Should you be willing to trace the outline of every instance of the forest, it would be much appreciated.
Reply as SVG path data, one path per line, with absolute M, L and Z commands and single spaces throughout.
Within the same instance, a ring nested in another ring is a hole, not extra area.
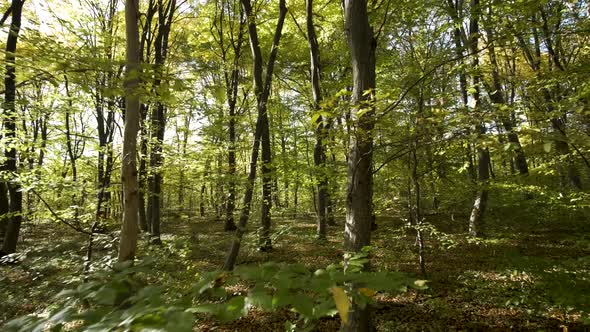
M 584 0 L 7 0 L 0 2 L 1 93 L 0 156 L 0 331 L 589 331 L 590 320 L 590 1 Z

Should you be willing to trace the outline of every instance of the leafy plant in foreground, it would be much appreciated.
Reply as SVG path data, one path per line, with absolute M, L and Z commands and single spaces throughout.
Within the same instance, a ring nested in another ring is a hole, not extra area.
M 374 272 L 344 271 L 341 265 L 332 264 L 325 269 L 320 269 L 312 272 L 302 265 L 287 265 L 270 262 L 259 266 L 239 266 L 232 272 L 211 272 L 205 275 L 187 293 L 176 296 L 160 286 L 143 285 L 140 281 L 142 276 L 149 271 L 150 262 L 143 262 L 134 266 L 118 266 L 113 271 L 96 273 L 92 281 L 82 284 L 74 290 L 64 290 L 56 296 L 61 303 L 48 314 L 26 315 L 10 322 L 3 328 L 9 331 L 43 331 L 47 330 L 110 331 L 122 330 L 137 331 L 191 331 L 195 318 L 194 313 L 209 314 L 223 322 L 232 321 L 245 316 L 253 307 L 269 312 L 287 308 L 297 313 L 299 318 L 297 322 L 287 322 L 284 327 L 290 331 L 298 330 L 309 331 L 320 318 L 338 314 L 346 324 L 351 300 L 366 306 L 378 291 L 393 293 L 404 292 L 409 288 L 425 289 L 425 281 L 416 280 L 397 272 Z M 226 286 L 233 286 L 247 284 L 245 291 L 234 294 L 227 291 Z M 353 262 L 361 262 L 367 259 L 365 253 L 349 258 Z M 351 283 L 359 286 L 353 290 L 345 285 Z

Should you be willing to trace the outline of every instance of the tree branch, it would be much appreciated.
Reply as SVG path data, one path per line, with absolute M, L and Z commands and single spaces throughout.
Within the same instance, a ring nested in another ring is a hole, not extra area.
M 55 218 L 59 221 L 70 227 L 78 232 L 85 234 L 90 235 L 91 233 L 76 226 L 68 222 L 57 214 L 52 208 L 44 199 L 44 198 L 33 189 L 29 190 L 34 194 L 43 202 L 46 207 Z

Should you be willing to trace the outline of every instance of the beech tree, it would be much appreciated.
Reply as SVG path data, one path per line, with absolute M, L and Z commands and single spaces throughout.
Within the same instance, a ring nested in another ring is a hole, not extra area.
M 317 114 L 317 119 L 314 125 L 317 126 L 316 130 L 316 141 L 314 147 L 314 164 L 317 168 L 317 209 L 318 213 L 317 230 L 317 234 L 320 239 L 325 239 L 326 235 L 329 213 L 328 181 L 326 171 L 326 149 L 330 119 L 325 119 L 321 114 Z M 313 0 L 306 0 L 306 15 L 307 37 L 310 50 L 310 67 L 312 88 L 313 108 L 314 112 L 320 112 L 322 99 L 321 82 L 321 72 L 320 51 L 313 19 Z
M 121 178 L 123 186 L 123 196 L 124 202 L 122 227 L 119 246 L 118 261 L 134 260 L 137 245 L 139 226 L 139 203 L 138 196 L 139 190 L 138 185 L 136 161 L 137 155 L 137 136 L 139 129 L 140 116 L 139 112 L 140 104 L 140 93 L 139 89 L 140 75 L 139 58 L 140 60 L 138 19 L 139 13 L 139 0 L 127 0 L 125 4 L 126 39 L 126 72 L 125 95 L 126 104 L 125 111 L 125 129 L 123 137 L 123 152 L 121 174 Z
M 348 178 L 346 202 L 346 221 L 344 233 L 344 246 L 347 251 L 354 252 L 360 252 L 363 247 L 370 245 L 371 233 L 371 227 L 373 216 L 373 201 L 372 197 L 373 171 L 372 157 L 373 151 L 373 131 L 375 124 L 373 99 L 376 84 L 375 61 L 376 41 L 369 20 L 366 0 L 346 0 L 344 4 L 345 18 L 345 25 L 351 57 L 353 86 L 351 101 L 352 106 L 351 117 L 353 123 L 348 160 Z M 372 325 L 368 305 L 363 310 L 358 303 L 353 303 L 348 323 L 342 326 L 342 331 L 371 331 Z
M 17 121 L 16 94 L 16 55 L 17 43 L 21 26 L 22 10 L 25 0 L 13 0 L 10 7 L 11 15 L 11 22 L 7 39 L 5 54 L 5 68 L 4 83 L 5 89 L 3 110 L 4 141 L 8 143 L 4 152 L 5 160 L 2 166 L 3 170 L 9 173 L 11 178 L 0 189 L 8 189 L 8 196 L 4 192 L 0 197 L 3 201 L 0 212 L 2 212 L 0 223 L 3 224 L 0 232 L 3 236 L 2 248 L 0 251 L 0 257 L 9 254 L 14 253 L 18 242 L 22 219 L 23 198 L 18 176 L 18 166 L 16 142 Z

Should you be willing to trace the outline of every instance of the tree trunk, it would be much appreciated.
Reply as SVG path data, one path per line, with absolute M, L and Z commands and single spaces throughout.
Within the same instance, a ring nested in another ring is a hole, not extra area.
M 283 25 L 287 11 L 285 0 L 280 0 L 280 11 L 269 58 L 266 71 L 266 76 L 264 84 L 262 78 L 262 57 L 260 47 L 258 41 L 258 37 L 256 25 L 252 11 L 250 0 L 241 0 L 242 5 L 249 21 L 248 26 L 253 62 L 254 89 L 257 97 L 257 108 L 258 112 L 250 163 L 250 169 L 242 205 L 242 210 L 235 236 L 223 267 L 224 270 L 231 270 L 234 268 L 241 242 L 249 217 L 256 173 L 259 150 L 261 144 L 265 137 L 264 133 L 266 125 L 266 137 L 268 138 L 268 128 L 267 103 L 270 91 L 273 71 L 282 32 Z M 268 200 L 262 204 L 262 216 L 263 222 L 270 224 L 270 193 L 268 191 Z M 260 248 L 265 250 L 270 243 L 270 238 L 265 238 L 264 229 L 259 243 L 265 246 Z M 265 152 L 270 155 L 270 149 Z M 264 160 L 264 146 L 262 150 Z M 268 212 L 268 217 L 263 215 Z M 266 183 L 270 186 L 270 180 Z M 264 190 L 264 180 L 263 182 L 263 192 Z
M 10 211 L 8 191 L 8 187 L 4 181 L 1 181 L 0 184 L 0 248 L 2 248 L 2 244 L 4 240 L 5 235 L 9 220 L 9 216 L 8 214 Z
M 149 232 L 151 228 L 146 212 L 146 191 L 148 186 L 147 165 L 146 159 L 148 150 L 148 144 L 147 123 L 146 123 L 148 108 L 147 104 L 140 104 L 140 137 L 141 145 L 140 162 L 138 175 L 139 181 L 139 192 L 138 196 L 139 202 L 139 222 L 141 231 L 145 232 Z
M 201 186 L 200 192 L 199 211 L 201 217 L 205 217 L 205 208 L 206 204 L 205 203 L 205 199 L 206 187 L 204 183 L 205 183 L 205 179 L 202 179 L 203 183 Z
M 316 233 L 319 239 L 325 239 L 327 226 L 327 189 L 328 187 L 326 169 L 326 159 L 325 142 L 327 138 L 327 127 L 322 116 L 320 114 L 315 122 L 315 127 L 316 140 L 314 148 L 314 162 L 317 185 L 317 229 Z M 316 113 L 321 109 L 320 104 L 322 99 L 321 88 L 321 68 L 319 48 L 313 21 L 313 0 L 306 0 L 306 21 L 311 63 L 310 68 L 312 81 L 313 112 Z
M 145 232 L 151 232 L 150 219 L 147 214 L 147 206 L 146 195 L 149 201 L 148 176 L 147 172 L 148 144 L 149 138 L 147 118 L 148 119 L 149 104 L 142 103 L 140 106 L 140 129 L 141 127 L 140 138 L 141 144 L 140 163 L 138 176 L 139 180 L 139 221 L 141 230 Z M 144 63 L 150 63 L 152 36 L 152 29 L 151 27 L 153 18 L 157 10 L 155 0 L 149 0 L 148 7 L 146 14 L 140 41 L 140 61 Z
M 226 206 L 226 218 L 224 228 L 225 231 L 233 231 L 237 229 L 234 220 L 234 216 L 236 197 L 236 147 L 235 108 L 230 107 L 229 118 L 229 140 L 228 163 L 229 180 L 228 187 L 228 200 Z M 235 70 L 236 74 L 239 71 Z
M 180 148 L 183 158 L 186 158 L 187 154 L 188 140 L 190 132 L 190 127 L 192 116 L 191 114 L 184 114 L 184 123 L 182 131 L 183 137 L 182 142 Z M 180 169 L 179 179 L 180 187 L 178 197 L 178 204 L 181 209 L 185 209 L 185 169 Z
M 489 150 L 478 143 L 477 149 L 478 167 L 478 176 L 479 186 L 478 190 L 469 221 L 469 232 L 471 236 L 482 236 L 483 220 L 488 198 L 488 189 L 486 188 L 490 175 L 490 159 Z M 480 139 L 486 134 L 486 129 L 481 117 L 482 113 L 480 107 L 480 86 L 481 78 L 477 70 L 479 70 L 479 59 L 477 54 L 479 38 L 479 22 L 480 4 L 479 0 L 471 0 L 471 7 L 470 30 L 469 45 L 471 53 L 474 54 L 471 66 L 477 72 L 472 76 L 473 82 L 472 87 L 473 111 L 479 118 L 480 124 L 477 125 L 475 129 Z
M 154 90 L 158 98 L 155 107 L 152 108 L 151 121 L 152 138 L 153 142 L 150 153 L 150 159 L 151 175 L 149 186 L 148 211 L 151 238 L 149 243 L 156 244 L 161 244 L 160 234 L 161 216 L 161 204 L 163 197 L 161 188 L 163 180 L 162 171 L 163 160 L 162 151 L 166 123 L 165 114 L 166 108 L 159 92 L 164 73 L 164 65 L 168 49 L 168 40 L 170 32 L 172 19 L 176 9 L 176 0 L 169 0 L 165 6 L 162 0 L 158 0 L 157 10 L 158 14 L 158 29 L 155 41 L 154 49 L 155 67 Z
M 121 177 L 123 188 L 123 199 L 124 203 L 122 228 L 120 238 L 118 257 L 118 262 L 134 260 L 138 237 L 138 216 L 139 202 L 138 197 L 139 193 L 136 162 L 137 152 L 137 136 L 139 128 L 140 115 L 139 84 L 140 59 L 139 48 L 139 31 L 138 27 L 139 5 L 138 0 L 126 0 L 125 9 L 126 35 L 126 59 L 127 63 L 126 72 L 125 91 L 126 107 L 122 160 Z
M 511 144 L 514 152 L 514 164 L 520 175 L 528 175 L 528 166 L 525 155 L 520 142 L 518 135 L 514 130 L 515 123 L 512 122 L 512 120 L 508 114 L 503 114 L 502 105 L 506 105 L 506 99 L 504 96 L 505 93 L 501 82 L 495 50 L 494 46 L 487 49 L 492 71 L 492 81 L 493 87 L 490 89 L 489 94 L 491 100 L 495 105 L 499 106 L 500 118 L 507 135 L 508 142 Z M 486 27 L 486 32 L 488 41 L 494 41 L 494 36 L 490 27 Z
M 462 104 L 466 108 L 468 108 L 468 97 L 467 76 L 463 67 L 465 64 L 463 60 L 465 47 L 468 42 L 464 29 L 462 27 L 463 16 L 461 15 L 463 2 L 462 0 L 447 0 L 450 15 L 455 25 L 452 36 L 455 46 L 455 54 L 458 60 L 459 70 L 459 87 Z M 471 144 L 467 141 L 466 152 L 466 157 L 468 165 L 468 173 L 472 181 L 476 181 L 477 176 L 472 156 Z M 469 136 L 470 129 L 466 128 L 466 136 Z
M 373 30 L 369 23 L 366 0 L 344 0 L 345 16 L 345 25 L 352 62 L 353 89 L 352 94 L 352 118 L 353 132 L 350 138 L 350 147 L 348 161 L 348 184 L 346 206 L 347 212 L 344 239 L 345 250 L 352 252 L 359 252 L 364 247 L 370 245 L 371 227 L 373 217 L 372 204 L 372 167 L 374 115 L 373 105 L 375 82 L 375 57 L 376 41 L 373 35 Z M 348 324 L 342 324 L 341 331 L 372 331 L 372 326 L 369 307 L 362 308 L 353 301 Z
M 150 160 L 151 175 L 149 180 L 148 197 L 148 214 L 149 222 L 150 242 L 154 244 L 161 244 L 160 235 L 161 211 L 160 203 L 162 194 L 161 190 L 162 178 L 161 172 L 162 160 L 162 148 L 165 124 L 164 121 L 164 105 L 160 102 L 158 102 L 151 115 L 153 143 L 151 147 Z
M 17 122 L 16 101 L 16 70 L 15 66 L 17 42 L 20 30 L 21 23 L 22 7 L 25 0 L 12 0 L 12 15 L 10 29 L 7 39 L 5 58 L 5 77 L 4 81 L 5 89 L 5 93 L 4 108 L 5 112 L 3 121 L 6 141 L 13 142 L 16 138 L 16 126 Z M 5 228 L 4 239 L 0 253 L 0 257 L 6 254 L 10 254 L 15 252 L 19 236 L 22 219 L 22 192 L 18 177 L 17 160 L 17 154 L 16 147 L 7 145 L 5 149 L 5 163 L 2 168 L 7 172 L 10 179 L 7 183 L 9 200 L 9 215 L 3 215 L 4 218 L 8 217 Z
M 419 266 L 425 279 L 427 276 L 426 269 L 425 248 L 424 235 L 421 229 L 422 223 L 421 187 L 418 172 L 419 163 L 417 155 L 417 150 L 419 146 L 419 140 L 424 134 L 423 130 L 421 127 L 425 121 L 423 112 L 424 104 L 424 97 L 422 88 L 421 87 L 418 103 L 418 111 L 416 115 L 416 121 L 414 125 L 415 131 L 415 135 L 412 146 L 411 157 L 411 177 L 414 196 L 410 195 L 409 199 L 414 199 L 414 209 L 412 218 L 409 220 L 413 220 L 416 227 L 416 243 L 418 246 Z
M 260 138 L 262 164 L 261 168 L 262 186 L 261 219 L 261 226 L 259 236 L 259 250 L 264 252 L 272 249 L 272 245 L 270 237 L 271 227 L 272 190 L 272 186 L 271 161 L 272 157 L 270 137 L 270 128 L 268 116 L 265 104 L 262 119 L 262 130 Z
M 223 0 L 215 6 L 216 13 L 213 26 L 217 33 L 217 40 L 223 64 L 223 71 L 225 84 L 229 118 L 228 123 L 229 140 L 228 145 L 228 192 L 227 201 L 225 204 L 225 216 L 224 231 L 235 231 L 236 227 L 234 219 L 235 206 L 236 202 L 236 138 L 236 109 L 237 103 L 240 73 L 240 60 L 242 53 L 242 47 L 244 39 L 244 29 L 246 22 L 243 9 L 240 5 L 239 15 Z M 227 40 L 224 31 L 224 25 L 226 16 L 229 23 L 230 33 L 229 44 L 226 45 Z M 237 19 L 239 23 L 237 34 L 237 38 L 234 37 L 233 22 Z M 228 55 L 231 48 L 233 51 L 233 57 L 231 63 L 229 63 Z

